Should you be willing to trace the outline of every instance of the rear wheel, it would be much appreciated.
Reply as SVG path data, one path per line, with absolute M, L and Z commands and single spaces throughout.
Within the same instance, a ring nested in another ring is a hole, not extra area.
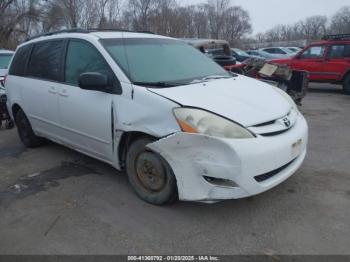
M 19 136 L 22 142 L 26 147 L 33 148 L 37 147 L 43 144 L 44 140 L 44 139 L 35 135 L 33 131 L 30 123 L 23 110 L 19 109 L 16 115 L 15 116 L 15 123 L 16 123 Z
M 132 143 L 127 153 L 126 166 L 128 178 L 131 185 L 138 196 L 146 202 L 156 205 L 162 205 L 171 203 L 177 201 L 177 192 L 176 179 L 168 163 L 159 155 L 146 148 L 146 145 L 154 142 L 152 139 L 145 137 L 139 139 Z
M 345 79 L 343 83 L 343 89 L 345 93 L 345 94 L 350 95 L 350 74 L 348 74 L 345 78 Z

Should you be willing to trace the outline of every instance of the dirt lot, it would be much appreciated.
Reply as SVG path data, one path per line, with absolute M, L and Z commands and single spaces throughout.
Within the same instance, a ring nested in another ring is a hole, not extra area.
M 344 96 L 335 86 L 316 85 L 306 99 L 302 108 L 310 126 L 310 142 L 307 160 L 297 174 L 281 185 L 266 193 L 249 199 L 228 201 L 212 205 L 182 202 L 166 207 L 157 207 L 146 204 L 137 198 L 132 191 L 124 174 L 119 174 L 109 166 L 60 146 L 53 144 L 34 150 L 27 150 L 20 143 L 15 130 L 8 131 L 0 130 L 0 254 L 185 254 L 262 254 L 266 253 L 291 254 L 350 254 L 350 96 Z

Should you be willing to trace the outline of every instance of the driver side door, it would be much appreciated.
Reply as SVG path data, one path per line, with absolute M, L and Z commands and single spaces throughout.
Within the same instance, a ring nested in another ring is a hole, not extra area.
M 325 63 L 326 45 L 315 45 L 309 47 L 296 57 L 292 59 L 292 69 L 297 70 L 305 71 L 309 72 L 309 79 L 312 81 L 321 81 L 327 79 L 327 75 L 325 71 Z

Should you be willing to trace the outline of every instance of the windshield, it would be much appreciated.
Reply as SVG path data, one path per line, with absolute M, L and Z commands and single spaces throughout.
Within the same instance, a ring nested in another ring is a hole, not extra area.
M 242 50 L 234 48 L 233 50 L 239 55 L 242 56 L 249 56 L 249 54 Z
M 112 57 L 130 79 L 133 83 L 143 85 L 158 83 L 162 83 L 165 88 L 164 83 L 172 83 L 175 85 L 188 84 L 195 80 L 202 79 L 209 76 L 220 76 L 227 77 L 231 75 L 209 58 L 193 47 L 181 41 L 164 39 L 151 39 L 130 38 L 126 39 L 105 39 L 100 41 Z
M 11 54 L 0 54 L 0 69 L 7 69 L 11 59 L 13 55 Z

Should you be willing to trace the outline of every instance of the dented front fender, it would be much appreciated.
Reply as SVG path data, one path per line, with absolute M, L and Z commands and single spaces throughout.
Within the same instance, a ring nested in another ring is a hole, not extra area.
M 238 157 L 229 145 L 223 142 L 219 139 L 202 135 L 185 133 L 177 133 L 148 145 L 148 148 L 158 153 L 169 163 L 172 168 L 177 180 L 178 190 L 180 200 L 206 201 L 216 199 L 216 200 L 232 198 L 233 190 L 237 196 L 247 194 L 241 188 L 228 188 L 223 187 L 219 192 L 203 178 L 206 177 L 212 177 L 226 179 L 230 179 L 230 176 L 235 169 L 237 174 L 240 174 L 241 163 Z

